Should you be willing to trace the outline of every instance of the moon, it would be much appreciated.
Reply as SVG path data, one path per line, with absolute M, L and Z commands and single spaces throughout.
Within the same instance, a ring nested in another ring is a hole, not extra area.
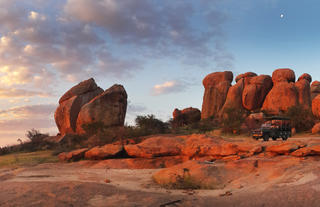
M 283 19 L 284 18 L 284 14 L 280 14 L 280 18 Z

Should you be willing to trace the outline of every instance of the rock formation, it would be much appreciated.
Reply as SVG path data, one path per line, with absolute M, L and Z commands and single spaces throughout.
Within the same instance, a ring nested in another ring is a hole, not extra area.
M 233 73 L 230 71 L 227 71 L 223 72 L 218 72 L 212 73 L 206 76 L 203 81 L 203 85 L 205 89 L 203 100 L 201 118 L 204 119 L 208 118 L 212 116 L 217 116 L 220 110 L 223 106 L 225 102 L 229 88 L 230 88 L 232 80 L 233 80 Z
M 61 135 L 70 134 L 74 134 L 76 131 L 76 124 L 80 110 L 84 105 L 90 101 L 95 97 L 104 91 L 100 88 L 96 84 L 93 78 L 86 80 L 73 87 L 69 90 L 61 97 L 59 101 L 59 105 L 55 112 L 55 121 Z
M 203 83 L 205 90 L 203 101 L 201 118 L 204 119 L 213 116 L 220 118 L 224 116 L 226 109 L 241 110 L 246 110 L 254 112 L 264 111 L 271 114 L 278 115 L 287 111 L 290 107 L 297 106 L 302 106 L 306 109 L 311 109 L 312 101 L 318 95 L 320 94 L 320 82 L 315 81 L 310 85 L 312 81 L 311 75 L 305 73 L 300 76 L 296 82 L 296 77 L 294 71 L 288 68 L 281 68 L 276 70 L 272 74 L 272 78 L 268 75 L 257 75 L 256 73 L 250 72 L 238 75 L 235 79 L 236 83 L 231 86 L 230 84 L 232 80 L 232 72 L 227 71 L 211 73 L 204 78 Z M 314 114 L 320 118 L 320 112 L 316 108 L 317 102 L 316 100 L 313 109 Z
M 182 110 L 176 109 L 174 110 L 173 115 L 173 122 L 175 125 L 176 126 L 181 126 L 190 124 L 195 123 L 199 121 L 200 121 L 201 117 L 201 113 L 199 109 L 190 107 Z
M 101 94 L 96 97 L 82 107 L 78 115 L 76 132 L 79 134 L 84 134 L 85 130 L 83 129 L 83 125 L 98 122 L 102 122 L 106 126 L 112 127 L 123 126 L 125 118 L 127 106 L 127 93 L 122 85 L 114 85 L 105 91 Z
M 320 118 L 320 95 L 316 96 L 312 101 L 312 111 L 315 117 L 316 116 L 318 118 Z
M 93 78 L 91 78 L 80 83 L 70 89 L 60 98 L 58 107 L 55 112 L 55 121 L 61 135 L 62 137 L 66 134 L 74 134 L 83 133 L 82 126 L 83 123 L 102 122 L 108 126 L 123 125 L 127 106 L 127 95 L 124 89 L 121 85 L 115 85 L 104 92 L 100 87 L 98 87 Z
M 318 81 L 314 81 L 313 83 L 312 81 L 311 88 L 311 100 L 313 100 L 316 96 L 320 94 L 320 82 Z
M 284 112 L 288 110 L 289 107 L 296 106 L 299 104 L 299 95 L 296 87 L 294 82 L 295 80 L 295 76 L 294 72 L 290 69 L 278 69 L 273 72 L 272 78 L 274 86 L 273 87 L 266 97 L 262 107 L 262 110 L 266 111 L 272 114 L 279 114 L 280 112 Z
M 311 106 L 311 100 L 310 83 L 312 82 L 312 78 L 309 74 L 305 73 L 306 74 L 301 75 L 298 80 L 295 84 L 296 89 L 297 87 L 298 95 L 298 100 L 300 105 L 306 108 L 310 108 Z
M 246 109 L 250 111 L 255 110 L 261 108 L 266 96 L 269 92 L 271 89 L 273 85 L 271 77 L 267 75 L 259 75 L 261 76 L 252 77 L 250 80 L 248 85 L 246 85 L 242 94 L 242 99 L 243 107 Z

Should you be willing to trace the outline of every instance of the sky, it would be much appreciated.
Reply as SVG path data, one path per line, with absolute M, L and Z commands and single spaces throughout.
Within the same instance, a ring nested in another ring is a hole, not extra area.
M 99 86 L 106 89 L 117 83 L 124 86 L 128 94 L 128 106 L 126 123 L 133 124 L 135 116 L 152 114 L 164 121 L 170 119 L 175 108 L 195 107 L 201 109 L 204 90 L 201 80 L 211 72 L 230 70 L 236 75 L 249 71 L 271 75 L 276 68 L 292 68 L 298 77 L 305 72 L 311 74 L 314 80 L 320 80 L 320 28 L 319 24 L 320 14 L 320 2 L 315 0 L 302 1 L 292 0 L 163 0 L 30 0 L 0 0 L 0 146 L 18 143 L 17 138 L 25 139 L 25 131 L 35 128 L 44 133 L 56 134 L 57 130 L 54 120 L 54 113 L 59 99 L 67 90 L 81 81 L 93 77 Z

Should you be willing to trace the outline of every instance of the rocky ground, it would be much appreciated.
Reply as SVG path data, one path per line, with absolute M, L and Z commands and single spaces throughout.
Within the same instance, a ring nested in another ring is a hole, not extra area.
M 320 145 L 320 139 L 316 137 L 308 138 L 292 138 L 286 142 L 280 141 L 272 141 L 266 142 L 243 139 L 228 140 L 229 143 L 241 143 L 248 146 L 262 146 L 262 150 L 252 154 L 244 153 L 240 158 L 234 159 L 236 155 L 227 155 L 228 159 L 216 158 L 209 161 L 207 157 L 196 157 L 180 164 L 175 163 L 163 168 L 163 157 L 108 159 L 108 160 L 83 161 L 70 163 L 48 163 L 31 167 L 5 168 L 0 168 L 0 206 L 146 206 L 319 206 L 320 198 L 320 156 L 317 155 L 316 146 Z M 195 179 L 196 183 L 208 184 L 211 189 L 205 190 L 176 190 L 163 188 L 157 183 L 164 184 L 168 181 L 175 183 L 179 174 L 183 177 L 183 172 Z M 302 149 L 310 153 L 293 157 L 292 153 Z M 166 158 L 176 159 L 181 156 L 173 155 Z M 157 168 L 155 169 L 138 169 L 140 168 Z M 162 165 L 156 160 L 161 160 Z M 147 154 L 151 151 L 143 151 Z M 140 150 L 143 143 L 140 143 Z

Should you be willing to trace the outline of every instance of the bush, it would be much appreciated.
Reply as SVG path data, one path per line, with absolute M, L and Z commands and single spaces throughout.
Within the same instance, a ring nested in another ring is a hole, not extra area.
M 222 131 L 228 133 L 239 133 L 241 129 L 241 126 L 248 114 L 246 113 L 248 112 L 242 109 L 226 108 L 223 115 L 221 122 Z
M 169 123 L 173 123 L 171 125 L 171 132 L 177 134 L 190 134 L 199 133 L 203 133 L 214 130 L 214 129 L 218 128 L 218 121 L 212 117 L 210 118 L 201 120 L 197 122 L 194 122 L 190 124 L 179 127 L 172 122 Z
M 283 113 L 284 116 L 288 117 L 291 121 L 291 126 L 296 129 L 297 132 L 307 131 L 311 129 L 314 126 L 316 118 L 314 116 L 310 108 L 303 107 L 302 105 L 297 105 L 299 106 L 293 106 L 288 109 L 287 112 Z

